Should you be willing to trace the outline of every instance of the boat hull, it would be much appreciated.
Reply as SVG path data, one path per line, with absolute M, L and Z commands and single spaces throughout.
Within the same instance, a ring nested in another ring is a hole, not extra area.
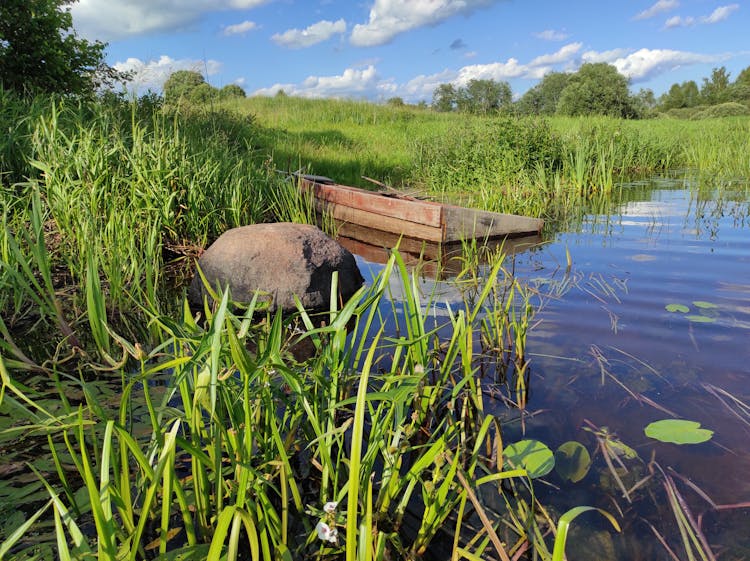
M 441 244 L 459 242 L 463 240 L 495 240 L 501 238 L 539 234 L 543 226 L 543 219 L 498 213 L 415 199 L 404 195 L 377 192 L 331 183 L 326 183 L 301 177 L 300 188 L 314 195 L 317 211 L 327 213 L 338 223 L 340 235 L 356 239 L 370 239 L 369 230 L 375 230 L 415 240 Z

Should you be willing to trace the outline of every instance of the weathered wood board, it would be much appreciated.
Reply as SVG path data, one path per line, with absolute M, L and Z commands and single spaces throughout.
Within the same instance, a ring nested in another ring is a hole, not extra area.
M 449 243 L 472 239 L 486 240 L 523 235 L 539 234 L 544 221 L 535 218 L 471 209 L 385 193 L 375 192 L 328 182 L 322 183 L 302 176 L 300 183 L 301 189 L 313 191 L 318 211 L 327 212 L 342 226 L 350 225 L 361 227 L 352 229 L 354 234 L 343 234 L 352 237 L 363 235 L 372 236 L 367 230 L 372 229 L 411 239 L 436 243 Z

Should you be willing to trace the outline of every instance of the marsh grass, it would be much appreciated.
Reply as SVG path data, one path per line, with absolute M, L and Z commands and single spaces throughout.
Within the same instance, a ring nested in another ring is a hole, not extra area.
M 541 119 L 537 118 L 487 117 L 438 113 L 418 108 L 386 106 L 354 101 L 311 100 L 282 96 L 273 98 L 258 97 L 232 101 L 228 108 L 241 114 L 253 114 L 266 134 L 260 144 L 281 169 L 310 166 L 313 172 L 331 177 L 342 183 L 367 187 L 361 176 L 373 177 L 397 187 L 420 190 L 431 197 L 492 210 L 541 216 L 553 224 L 575 220 L 586 213 L 610 207 L 617 196 L 617 183 L 674 169 L 687 169 L 703 182 L 748 177 L 749 119 L 741 117 L 701 121 L 667 120 L 626 121 L 602 117 Z
M 64 558 L 143 559 L 157 553 L 164 558 L 290 559 L 313 555 L 354 559 L 420 558 L 450 525 L 455 558 L 477 559 L 492 541 L 501 559 L 502 542 L 516 548 L 534 548 L 544 559 L 550 555 L 546 544 L 552 523 L 534 522 L 535 505 L 524 470 L 504 470 L 501 457 L 502 437 L 498 420 L 486 413 L 475 360 L 482 318 L 497 306 L 497 298 L 518 298 L 507 290 L 502 255 L 496 257 L 478 296 L 467 307 L 451 310 L 447 322 L 430 329 L 425 303 L 399 255 L 395 253 L 379 277 L 340 308 L 334 304 L 322 319 L 309 316 L 302 308 L 295 319 L 266 314 L 253 303 L 233 312 L 228 291 L 219 295 L 216 307 L 205 307 L 205 323 L 197 323 L 187 309 L 179 322 L 165 315 L 152 315 L 151 322 L 162 332 L 161 343 L 147 351 L 106 327 L 100 337 L 128 357 L 128 366 L 112 370 L 119 399 L 106 401 L 82 374 L 96 363 L 80 363 L 80 377 L 58 373 L 59 405 L 37 399 L 32 388 L 20 384 L 1 361 L 0 407 L 16 411 L 16 422 L 6 432 L 45 437 L 56 468 L 44 474 L 31 466 L 49 496 L 1 546 L 14 559 L 55 547 Z M 475 500 L 482 485 L 502 494 L 508 512 L 492 513 Z M 53 519 L 54 543 L 32 543 L 26 537 L 40 521 Z M 408 288 L 401 307 L 386 301 L 391 275 L 397 275 Z M 301 363 L 292 357 L 291 346 L 308 340 L 317 352 Z M 392 320 L 403 326 L 400 337 L 384 337 L 384 326 Z M 473 530 L 461 522 L 479 515 L 484 527 Z M 328 541 L 319 539 L 320 523 L 328 524 Z M 81 398 L 77 404 L 67 397 L 77 385 Z M 512 336 L 514 325 L 501 327 Z
M 16 333 L 48 325 L 63 331 L 72 347 L 84 348 L 89 335 L 95 336 L 98 348 L 106 348 L 99 320 L 92 322 L 87 310 L 121 324 L 143 325 L 144 310 L 162 311 L 175 305 L 174 291 L 165 278 L 166 265 L 173 259 L 196 254 L 228 228 L 279 218 L 300 202 L 288 196 L 280 208 L 273 196 L 283 186 L 283 180 L 270 171 L 254 144 L 260 134 L 252 119 L 220 111 L 208 112 L 193 107 L 170 113 L 147 101 L 104 100 L 88 103 L 48 98 L 21 101 L 2 91 L 8 99 L 1 116 L 14 132 L 1 147 L 3 170 L 0 204 L 3 226 L 0 232 L 0 314 L 8 328 Z M 100 287 L 103 297 L 94 304 L 89 295 Z M 87 322 L 93 330 L 81 329 Z
M 237 308 L 225 292 L 195 317 L 165 283 L 165 264 L 186 247 L 201 248 L 229 227 L 270 219 L 309 220 L 311 209 L 274 170 L 305 168 L 356 185 L 363 175 L 416 186 L 438 198 L 559 220 L 611 205 L 622 177 L 680 166 L 711 176 L 713 158 L 727 165 L 722 175 L 746 174 L 747 121 L 633 123 L 610 120 L 527 120 L 467 118 L 353 102 L 316 102 L 294 99 L 248 100 L 211 111 L 188 107 L 169 112 L 152 103 L 105 101 L 91 105 L 56 99 L 19 100 L 2 91 L 1 125 L 11 133 L 0 141 L 3 227 L 0 231 L 0 400 L 3 446 L 44 445 L 48 461 L 24 455 L 19 480 L 34 483 L 8 490 L 16 502 L 34 499 L 35 507 L 3 524 L 2 557 L 124 558 L 137 559 L 346 557 L 352 559 L 416 558 L 449 540 L 453 559 L 530 555 L 544 559 L 563 550 L 564 541 L 550 553 L 556 521 L 535 498 L 533 485 L 523 472 L 504 468 L 502 426 L 484 407 L 486 375 L 505 389 L 504 403 L 523 412 L 531 382 L 526 337 L 533 324 L 532 292 L 515 280 L 502 252 L 490 257 L 490 265 L 480 270 L 475 249 L 465 248 L 463 305 L 443 306 L 435 294 L 424 295 L 396 253 L 370 289 L 314 318 L 301 309 L 295 319 L 269 315 L 254 303 Z M 598 427 L 590 427 L 607 470 L 617 474 L 630 467 L 616 451 L 623 443 Z M 672 493 L 673 513 L 689 522 L 682 525 L 686 554 L 700 556 L 686 512 Z M 405 290 L 399 303 L 388 299 L 389 279 L 396 276 Z M 294 359 L 293 346 L 308 342 L 315 351 L 309 359 Z M 621 479 L 617 487 L 628 498 L 642 490 L 634 485 Z M 737 187 L 730 177 L 712 185 L 730 192 Z M 500 497 L 494 510 L 481 500 L 486 492 Z M 24 341 L 26 333 L 44 334 Z

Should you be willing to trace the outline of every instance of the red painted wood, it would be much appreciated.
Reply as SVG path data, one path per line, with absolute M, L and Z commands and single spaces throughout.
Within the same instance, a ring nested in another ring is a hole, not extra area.
M 436 203 L 411 199 L 401 198 L 341 185 L 325 185 L 312 183 L 316 198 L 328 202 L 384 216 L 437 228 L 442 228 L 442 206 Z

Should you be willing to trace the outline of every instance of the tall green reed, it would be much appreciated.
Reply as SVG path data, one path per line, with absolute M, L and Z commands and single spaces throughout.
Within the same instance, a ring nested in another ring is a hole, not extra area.
M 493 453 L 502 441 L 498 422 L 485 412 L 475 358 L 479 343 L 475 335 L 497 282 L 506 280 L 498 263 L 492 265 L 487 284 L 469 308 L 450 311 L 448 323 L 431 328 L 418 289 L 396 255 L 369 289 L 364 289 L 341 307 L 335 304 L 321 318 L 301 311 L 297 318 L 270 317 L 253 303 L 234 310 L 228 292 L 217 296 L 216 306 L 205 307 L 206 324 L 198 324 L 187 309 L 179 322 L 167 315 L 154 315 L 150 321 L 162 331 L 161 343 L 147 352 L 105 326 L 111 348 L 117 345 L 128 358 L 130 367 L 119 371 L 120 399 L 109 404 L 100 400 L 93 385 L 60 372 L 61 410 L 46 411 L 3 369 L 2 407 L 10 401 L 33 422 L 14 429 L 47 435 L 57 466 L 57 477 L 43 476 L 51 502 L 36 512 L 40 520 L 52 508 L 58 546 L 71 560 L 84 558 L 96 549 L 98 557 L 140 559 L 153 555 L 264 559 L 339 554 L 351 559 L 417 558 L 424 554 L 449 521 L 456 536 L 455 554 L 472 559 L 486 547 L 460 521 L 466 513 L 467 497 L 480 486 L 524 476 L 522 471 L 505 472 Z M 535 533 L 533 519 L 524 514 L 502 531 L 503 540 L 528 541 Z M 396 275 L 409 286 L 403 310 L 386 301 L 391 275 Z M 309 359 L 294 359 L 292 347 L 307 340 L 316 351 Z M 404 326 L 401 337 L 383 337 L 384 324 L 395 319 Z M 72 384 L 83 389 L 83 402 L 74 405 L 65 395 Z M 531 512 L 512 493 L 504 499 L 523 513 Z M 18 546 L 32 526 L 12 536 Z M 541 540 L 538 551 L 549 553 Z
M 104 339 L 100 319 L 137 324 L 132 318 L 147 310 L 158 311 L 175 304 L 165 273 L 167 261 L 186 251 L 194 254 L 228 228 L 276 218 L 290 211 L 282 205 L 296 203 L 291 197 L 278 206 L 271 197 L 283 181 L 271 172 L 254 146 L 259 131 L 251 118 L 191 108 L 171 113 L 153 104 L 106 99 L 89 103 L 39 98 L 33 102 L 18 100 L 0 116 L 23 132 L 7 139 L 3 167 L 5 186 L 0 194 L 0 206 L 5 226 L 0 234 L 1 261 L 0 284 L 9 289 L 2 291 L 0 316 L 18 328 L 20 317 L 32 309 L 45 310 L 33 296 L 40 293 L 37 278 L 46 280 L 45 292 L 56 296 L 40 317 L 50 317 L 54 301 L 61 305 L 72 331 L 86 320 L 82 311 L 92 307 L 87 295 L 95 288 L 105 296 L 95 306 L 99 319 L 89 322 L 100 344 Z M 32 242 L 22 239 L 25 231 L 36 237 Z M 33 110 L 26 118 L 20 118 L 23 107 Z M 29 261 L 27 249 L 35 248 L 36 256 Z M 43 218 L 34 225 L 33 211 Z M 88 337 L 77 334 L 85 346 Z M 92 278 L 94 268 L 101 278 Z

